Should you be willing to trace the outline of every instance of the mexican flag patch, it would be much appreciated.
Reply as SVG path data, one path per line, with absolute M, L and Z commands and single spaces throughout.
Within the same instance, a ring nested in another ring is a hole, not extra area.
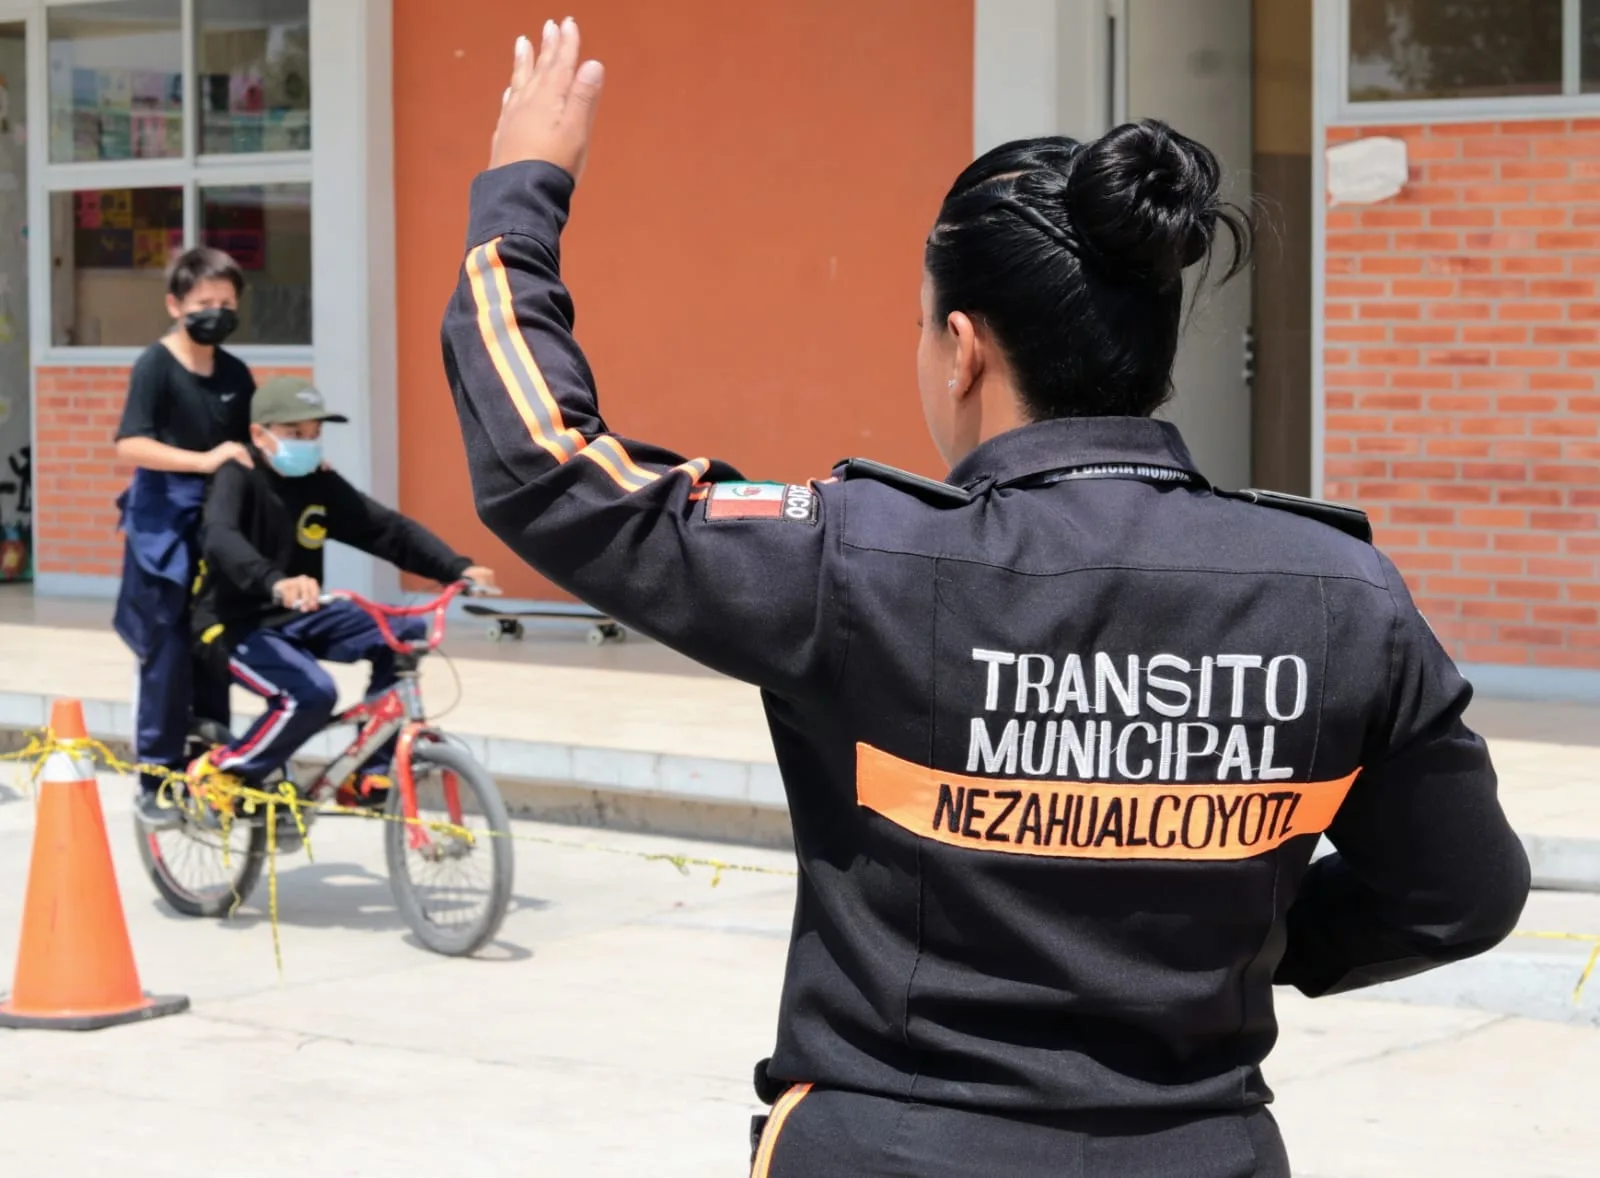
M 714 484 L 706 500 L 706 520 L 753 519 L 786 520 L 796 522 L 815 523 L 817 518 L 817 501 L 815 493 L 810 487 L 778 483 L 731 482 Z

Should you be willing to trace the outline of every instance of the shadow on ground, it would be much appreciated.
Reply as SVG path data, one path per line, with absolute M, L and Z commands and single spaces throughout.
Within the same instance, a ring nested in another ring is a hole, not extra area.
M 341 928 L 354 931 L 407 932 L 406 942 L 422 948 L 395 906 L 389 878 L 352 862 L 315 862 L 278 870 L 278 919 L 281 925 L 307 929 Z M 268 882 L 264 875 L 254 892 L 232 917 L 217 922 L 224 928 L 246 932 L 268 923 Z M 526 947 L 498 940 L 479 956 L 487 960 L 524 960 L 532 956 Z M 520 912 L 547 910 L 551 902 L 537 897 L 512 895 L 506 918 L 510 919 Z M 151 897 L 151 906 L 169 920 L 180 923 L 197 919 L 181 915 L 158 897 Z

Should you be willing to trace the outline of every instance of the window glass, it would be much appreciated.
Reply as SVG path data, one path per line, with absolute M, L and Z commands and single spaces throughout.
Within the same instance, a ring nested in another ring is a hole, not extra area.
M 201 190 L 201 243 L 228 252 L 243 269 L 246 286 L 240 309 L 240 327 L 232 343 L 307 345 L 311 343 L 311 248 L 310 187 L 306 184 L 276 184 L 272 185 L 206 187 Z
M 1553 95 L 1562 94 L 1563 58 L 1562 46 L 1563 0 L 1349 0 L 1350 39 L 1349 98 L 1352 102 Z
M 1581 28 L 1581 88 L 1584 93 L 1600 92 L 1600 0 L 1583 0 Z
M 52 163 L 182 157 L 183 151 L 181 0 L 104 0 L 93 3 L 48 8 L 48 47 L 50 154 Z
M 309 0 L 196 0 L 197 87 L 201 102 L 200 154 L 211 154 L 310 150 L 311 143 L 309 41 Z
M 57 346 L 142 346 L 159 337 L 171 322 L 165 311 L 165 271 L 170 258 L 183 250 L 183 191 L 181 187 L 83 190 L 50 194 L 50 222 L 52 265 L 52 343 Z

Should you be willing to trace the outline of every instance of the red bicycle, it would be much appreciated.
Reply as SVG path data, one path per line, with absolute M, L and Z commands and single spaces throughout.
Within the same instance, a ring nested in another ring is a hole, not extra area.
M 489 773 L 465 750 L 428 722 L 421 694 L 420 664 L 443 641 L 448 605 L 473 586 L 461 581 L 430 602 L 408 607 L 385 606 L 347 592 L 325 595 L 322 603 L 349 602 L 369 613 L 397 658 L 396 685 L 332 718 L 326 729 L 355 726 L 356 738 L 299 793 L 308 801 L 301 814 L 309 826 L 322 808 L 389 740 L 396 740 L 394 784 L 384 805 L 386 861 L 396 905 L 406 922 L 426 948 L 450 956 L 470 955 L 491 941 L 500 928 L 511 898 L 513 854 L 507 808 Z M 265 865 L 268 837 L 264 808 L 225 822 L 199 798 L 176 827 L 155 831 L 137 823 L 140 854 L 158 892 L 178 912 L 197 917 L 226 917 L 253 892 Z M 191 735 L 191 759 L 231 737 L 219 724 L 201 723 Z M 395 637 L 390 619 L 430 615 L 432 620 L 425 638 L 410 642 Z M 298 846 L 298 829 L 278 817 L 281 850 Z M 469 886 L 460 881 L 475 869 L 483 879 Z M 262 784 L 271 793 L 284 778 L 281 774 Z

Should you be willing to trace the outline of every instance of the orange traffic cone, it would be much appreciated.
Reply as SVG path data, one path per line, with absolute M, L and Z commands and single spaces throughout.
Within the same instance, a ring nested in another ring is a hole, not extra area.
M 0 1004 L 0 1027 L 89 1030 L 181 1012 L 189 1007 L 188 997 L 151 998 L 142 992 L 119 894 L 92 762 L 58 751 L 48 757 L 41 775 L 36 827 L 13 993 Z M 87 737 L 80 701 L 63 699 L 52 706 L 51 729 L 58 740 Z

